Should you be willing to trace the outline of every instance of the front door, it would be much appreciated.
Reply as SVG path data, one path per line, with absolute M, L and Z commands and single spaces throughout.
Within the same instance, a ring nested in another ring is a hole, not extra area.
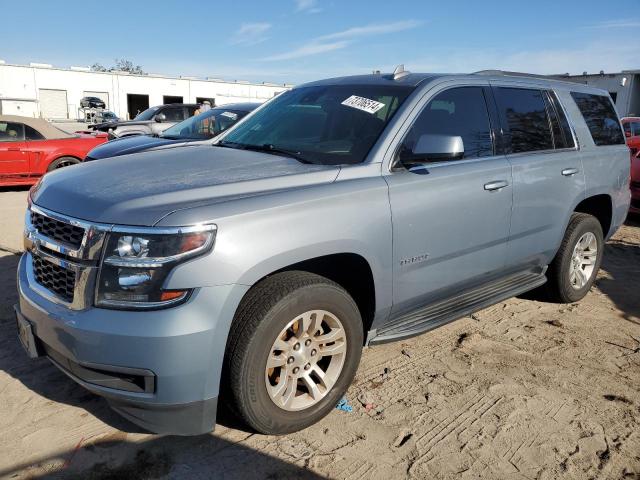
M 461 159 L 446 161 L 434 161 L 412 171 L 400 167 L 384 178 L 388 181 L 393 224 L 394 298 L 393 316 L 401 314 L 435 300 L 447 297 L 460 289 L 470 287 L 497 275 L 504 269 L 512 203 L 511 168 L 504 156 L 495 154 L 491 122 L 487 107 L 488 88 L 481 86 L 465 86 L 445 89 L 432 96 L 404 137 L 401 150 L 411 150 L 420 136 L 424 134 L 460 136 L 464 144 L 464 155 Z
M 24 124 L 15 122 L 0 121 L 0 183 L 12 179 L 18 179 L 29 174 L 29 157 L 26 148 L 24 133 Z

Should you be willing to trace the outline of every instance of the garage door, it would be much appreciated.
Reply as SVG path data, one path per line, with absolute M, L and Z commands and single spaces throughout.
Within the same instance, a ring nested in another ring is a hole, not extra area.
M 39 89 L 39 96 L 41 116 L 48 119 L 64 119 L 68 118 L 67 107 L 67 93 L 65 90 L 61 90 Z
M 100 99 L 105 102 L 106 108 L 108 111 L 109 107 L 109 96 L 108 92 L 88 91 L 84 91 L 83 96 L 84 97 L 96 97 Z

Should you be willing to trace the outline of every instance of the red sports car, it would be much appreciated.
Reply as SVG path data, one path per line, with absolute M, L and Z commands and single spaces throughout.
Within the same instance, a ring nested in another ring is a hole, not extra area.
M 83 161 L 87 153 L 96 146 L 107 141 L 107 133 L 89 134 L 84 133 L 70 134 L 59 129 L 42 119 L 5 115 L 0 115 L 0 186 L 17 185 L 28 185 L 35 184 L 41 176 L 49 171 Z
M 640 214 L 640 149 L 631 160 L 631 191 L 632 195 L 630 212 Z
M 627 143 L 633 154 L 640 151 L 640 117 L 626 117 L 621 119 L 621 122 L 623 126 Z

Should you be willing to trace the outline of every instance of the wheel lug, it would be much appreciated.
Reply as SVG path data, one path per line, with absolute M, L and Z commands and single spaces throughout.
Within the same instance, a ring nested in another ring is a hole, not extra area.
M 288 358 L 287 361 L 288 364 L 292 364 L 295 360 L 293 356 L 292 356 Z
M 315 356 L 317 354 L 317 350 L 315 349 L 313 349 L 310 354 L 312 355 L 310 356 Z
M 299 372 L 299 367 L 296 367 L 293 369 L 293 373 L 296 374 Z
M 311 367 L 311 366 L 308 362 L 304 367 L 305 370 L 309 370 Z
M 305 342 L 305 346 L 309 346 L 312 342 L 311 339 L 307 339 Z
M 298 351 L 300 348 L 300 343 L 296 343 L 293 348 L 294 348 L 295 351 Z

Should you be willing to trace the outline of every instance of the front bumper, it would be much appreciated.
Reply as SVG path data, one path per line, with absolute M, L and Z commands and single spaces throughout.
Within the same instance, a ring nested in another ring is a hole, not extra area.
M 189 435 L 210 432 L 214 426 L 222 363 L 228 330 L 236 308 L 248 287 L 241 285 L 227 285 L 197 289 L 186 303 L 176 307 L 153 311 L 132 311 L 110 310 L 90 307 L 83 310 L 73 310 L 50 300 L 38 293 L 38 286 L 29 284 L 28 270 L 32 255 L 27 252 L 21 258 L 18 270 L 19 302 L 17 310 L 31 325 L 40 351 L 49 357 L 55 365 L 87 389 L 106 398 L 114 409 L 135 423 L 153 432 Z

